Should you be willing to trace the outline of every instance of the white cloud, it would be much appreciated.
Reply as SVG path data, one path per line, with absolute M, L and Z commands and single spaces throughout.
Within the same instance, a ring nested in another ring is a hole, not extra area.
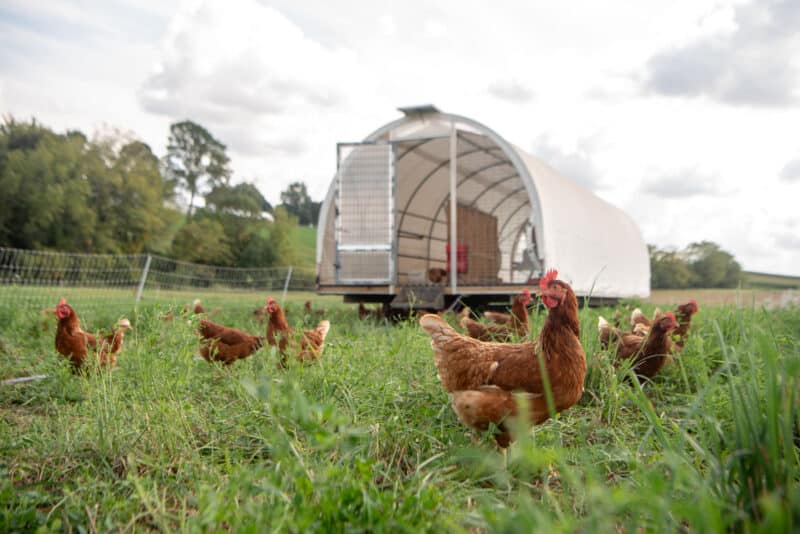
M 435 20 L 426 20 L 423 26 L 423 30 L 425 35 L 430 38 L 439 38 L 444 37 L 447 33 L 447 26 L 443 22 Z
M 397 32 L 397 28 L 393 17 L 388 14 L 383 14 L 378 19 L 378 24 L 383 34 L 389 37 L 395 36 Z
M 649 91 L 669 96 L 706 96 L 726 103 L 762 106 L 790 106 L 800 102 L 800 67 L 796 59 L 800 50 L 800 3 L 792 0 L 767 0 L 740 5 L 726 11 L 721 24 L 717 19 L 706 25 L 716 32 L 657 53 L 647 62 L 644 88 Z
M 788 161 L 781 170 L 779 175 L 781 179 L 787 182 L 800 182 L 800 157 Z
M 172 117 L 187 116 L 216 123 L 230 121 L 257 121 L 266 116 L 279 115 L 302 109 L 340 105 L 344 99 L 342 83 L 356 71 L 352 53 L 345 50 L 330 50 L 307 38 L 302 31 L 277 11 L 251 0 L 243 0 L 232 10 L 227 2 L 206 1 L 184 11 L 172 21 L 163 49 L 163 57 L 154 74 L 141 85 L 140 98 L 145 109 Z
M 573 150 L 565 149 L 558 145 L 548 135 L 540 135 L 534 143 L 532 153 L 565 176 L 591 190 L 601 189 L 605 186 L 602 174 L 593 160 L 594 149 L 597 144 L 597 138 L 585 138 L 578 141 Z
M 489 94 L 499 99 L 509 101 L 513 103 L 525 103 L 531 100 L 534 96 L 533 91 L 519 80 L 511 79 L 506 80 L 498 80 L 490 84 L 487 89 Z
M 701 172 L 695 167 L 664 174 L 645 181 L 641 188 L 642 192 L 654 195 L 663 198 L 681 199 L 695 196 L 724 194 L 719 185 L 719 177 L 713 174 Z
M 792 252 L 797 253 L 800 249 L 800 233 L 781 233 L 775 236 L 775 241 L 776 245 L 782 248 L 791 250 Z

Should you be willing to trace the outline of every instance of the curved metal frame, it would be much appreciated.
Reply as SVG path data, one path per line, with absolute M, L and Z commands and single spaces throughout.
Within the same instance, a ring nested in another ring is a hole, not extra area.
M 499 160 L 494 163 L 483 167 L 474 171 L 460 180 L 457 184 L 457 188 L 464 184 L 475 176 L 479 175 L 486 170 L 499 166 L 507 165 L 511 165 L 510 161 L 503 160 Z M 434 226 L 438 220 L 438 217 L 448 200 L 449 194 L 447 194 L 440 204 L 432 218 L 432 221 L 428 233 L 427 253 L 430 257 L 431 239 Z M 425 267 L 430 269 L 430 262 L 428 262 Z
M 502 177 L 483 190 L 470 202 L 469 207 L 474 207 L 478 200 L 489 191 L 502 184 L 510 180 L 515 178 L 519 178 L 518 173 L 514 172 L 516 173 L 506 176 Z
M 501 205 L 511 198 L 512 198 L 524 190 L 524 186 L 511 191 L 498 202 L 492 209 L 489 213 L 493 215 Z
M 498 233 L 498 242 L 503 242 L 503 232 L 505 228 L 517 213 L 521 209 L 526 206 L 530 206 L 530 202 L 523 202 L 510 214 L 506 221 L 501 228 Z
M 403 207 L 401 219 L 397 226 L 398 230 L 401 229 L 404 221 L 405 214 L 408 210 L 409 205 L 410 205 L 423 186 L 433 175 L 444 167 L 449 164 L 449 159 L 447 159 L 435 166 L 419 183 L 412 192 L 405 206 Z M 478 152 L 485 151 L 485 149 L 479 148 L 479 149 L 467 151 L 457 155 L 457 159 L 463 156 L 467 156 Z
M 420 141 L 410 147 L 401 154 L 397 156 L 396 161 L 399 162 L 402 158 L 408 154 L 413 152 L 417 149 L 434 140 L 434 138 L 424 140 Z

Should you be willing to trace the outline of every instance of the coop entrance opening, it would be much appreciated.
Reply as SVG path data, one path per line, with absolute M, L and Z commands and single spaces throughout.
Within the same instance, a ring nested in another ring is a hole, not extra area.
M 394 259 L 395 239 L 395 153 L 393 144 L 340 143 L 337 148 L 338 155 L 335 232 L 336 238 L 336 276 L 338 284 L 393 284 L 395 280 L 395 263 Z

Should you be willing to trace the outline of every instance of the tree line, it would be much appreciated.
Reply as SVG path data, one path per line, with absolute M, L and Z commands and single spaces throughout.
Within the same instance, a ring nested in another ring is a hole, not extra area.
M 316 224 L 320 203 L 311 200 L 302 181 L 293 183 L 281 195 L 281 204 L 273 208 L 253 183 L 231 183 L 232 170 L 225 146 L 200 125 L 190 121 L 177 122 L 170 126 L 166 156 L 158 158 L 146 144 L 117 131 L 91 140 L 77 130 L 59 134 L 33 119 L 27 122 L 6 117 L 0 127 L 0 189 L 3 193 L 3 208 L 0 212 L 0 247 L 94 253 L 152 253 L 198 263 L 247 267 L 285 265 L 293 263 L 291 233 L 297 224 Z
M 718 244 L 706 241 L 692 243 L 680 250 L 666 249 L 660 249 L 653 245 L 648 245 L 650 257 L 651 275 L 651 288 L 656 289 L 711 288 L 729 288 L 736 287 L 742 282 L 742 270 L 741 266 L 730 253 L 723 250 Z

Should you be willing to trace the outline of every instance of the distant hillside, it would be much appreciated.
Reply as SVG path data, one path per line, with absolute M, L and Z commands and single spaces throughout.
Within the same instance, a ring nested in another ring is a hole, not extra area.
M 764 289 L 800 289 L 800 276 L 790 276 L 753 272 L 744 272 L 743 274 L 745 287 Z
M 316 263 L 316 227 L 298 226 L 293 230 L 292 241 L 294 246 L 295 258 L 296 258 L 295 267 L 302 269 L 315 269 Z

